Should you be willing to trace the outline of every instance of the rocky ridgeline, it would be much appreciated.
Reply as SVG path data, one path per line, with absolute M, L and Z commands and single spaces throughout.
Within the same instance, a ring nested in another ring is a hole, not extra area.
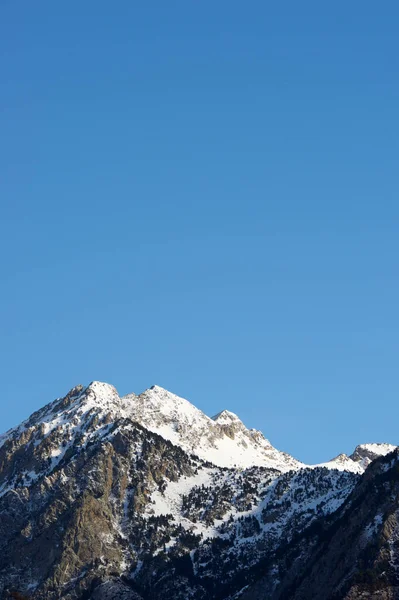
M 397 527 L 399 464 L 395 446 L 370 444 L 359 446 L 351 457 L 341 455 L 326 465 L 307 466 L 275 448 L 259 432 L 247 429 L 236 415 L 225 410 L 211 419 L 188 402 L 158 387 L 121 398 L 111 385 L 95 382 L 86 388 L 79 386 L 32 415 L 27 421 L 0 437 L 0 593 L 2 597 L 29 598 L 36 600 L 100 600 L 118 598 L 137 600 L 205 600 L 319 598 L 368 598 L 377 589 L 380 598 L 394 598 L 399 588 L 398 531 Z

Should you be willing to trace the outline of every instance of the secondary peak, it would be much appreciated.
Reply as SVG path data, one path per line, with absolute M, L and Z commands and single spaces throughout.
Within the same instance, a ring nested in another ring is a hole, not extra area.
M 212 418 L 215 422 L 221 425 L 226 424 L 236 423 L 241 421 L 237 415 L 225 409 L 218 413 L 214 416 Z

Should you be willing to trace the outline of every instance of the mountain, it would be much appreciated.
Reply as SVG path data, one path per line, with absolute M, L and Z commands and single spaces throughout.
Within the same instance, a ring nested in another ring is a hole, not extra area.
M 372 463 L 339 509 L 327 518 L 314 523 L 307 531 L 304 539 L 298 539 L 292 544 L 282 562 L 290 562 L 286 577 L 272 596 L 274 600 L 293 598 L 297 600 L 325 600 L 325 598 L 348 600 L 368 599 L 393 600 L 399 598 L 399 452 L 398 449 L 384 457 L 380 457 Z M 264 597 L 261 582 L 257 582 L 241 596 L 242 600 L 259 600 Z
M 211 419 L 187 401 L 155 385 L 139 395 L 119 396 L 113 385 L 93 381 L 88 387 L 76 386 L 64 397 L 58 398 L 0 437 L 0 594 L 5 598 L 30 598 L 34 600 L 100 600 L 118 598 L 137 600 L 204 600 L 326 598 L 362 598 L 379 584 L 386 598 L 394 598 L 396 582 L 396 520 L 398 450 L 389 444 L 360 444 L 351 456 L 341 455 L 326 464 L 309 466 L 274 448 L 259 430 L 247 429 L 236 415 L 224 409 Z M 388 568 L 383 576 L 381 564 Z
M 326 463 L 320 464 L 316 466 L 323 466 L 340 470 L 350 471 L 356 473 L 363 473 L 370 463 L 380 456 L 384 456 L 389 453 L 395 450 L 396 446 L 390 444 L 373 443 L 358 445 L 352 455 L 341 454 Z
M 288 454 L 276 450 L 264 437 L 262 433 L 254 429 L 248 430 L 235 414 L 225 410 L 219 413 L 211 419 L 189 402 L 157 386 L 153 387 L 138 396 L 131 394 L 124 397 L 123 401 L 129 405 L 129 416 L 151 431 L 158 434 L 167 439 L 187 452 L 196 454 L 202 459 L 218 466 L 243 468 L 256 465 L 276 468 L 283 472 L 303 465 Z

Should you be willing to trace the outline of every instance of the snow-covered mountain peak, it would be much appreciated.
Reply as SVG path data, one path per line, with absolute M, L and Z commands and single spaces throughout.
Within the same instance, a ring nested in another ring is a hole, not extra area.
M 354 453 L 350 456 L 355 460 L 356 459 L 355 455 L 358 453 L 366 453 L 366 452 L 374 454 L 376 457 L 385 455 L 395 450 L 398 446 L 386 443 L 364 443 L 356 446 Z
M 212 421 L 207 416 L 188 401 L 178 396 L 159 386 L 153 386 L 137 396 L 133 394 L 129 394 L 121 399 L 129 406 L 129 415 L 133 420 L 137 421 L 147 428 L 159 434 L 173 442 L 173 438 L 177 437 L 172 432 L 184 431 L 186 426 L 205 427 Z
M 37 445 L 51 433 L 56 431 L 57 439 L 67 439 L 67 445 L 61 450 L 53 449 L 60 461 L 66 449 L 76 444 L 84 445 L 94 438 L 101 439 L 108 434 L 109 427 L 119 421 L 128 420 L 137 422 L 145 428 L 180 446 L 183 450 L 217 466 L 244 468 L 254 466 L 262 466 L 282 471 L 302 468 L 302 464 L 291 456 L 275 449 L 261 433 L 255 430 L 248 430 L 236 415 L 228 411 L 222 411 L 214 420 L 188 401 L 159 386 L 154 386 L 137 395 L 129 394 L 121 398 L 114 386 L 94 380 L 88 387 L 78 386 L 74 388 L 63 398 L 59 398 L 35 413 L 26 421 L 0 438 L 0 447 L 11 436 L 17 436 L 29 429 L 29 439 L 34 439 Z
M 360 465 L 353 461 L 350 457 L 343 453 L 342 453 L 337 456 L 329 461 L 315 466 L 322 466 L 326 467 L 330 469 L 335 469 L 341 471 L 347 471 L 360 474 L 365 470 Z
M 349 471 L 355 473 L 362 474 L 371 462 L 377 458 L 383 456 L 396 449 L 397 447 L 391 444 L 377 443 L 370 443 L 358 445 L 353 453 L 349 456 L 345 454 L 341 454 L 327 462 L 316 465 L 313 466 L 318 467 L 326 467 L 330 469 L 335 469 L 345 471 Z
M 364 471 L 371 462 L 380 456 L 384 456 L 389 453 L 395 450 L 398 447 L 391 444 L 383 443 L 367 443 L 358 445 L 353 453 L 349 458 L 361 466 Z
M 111 405 L 119 405 L 121 401 L 118 393 L 116 389 L 113 385 L 104 382 L 96 381 L 92 381 L 89 385 L 84 391 L 82 395 L 82 401 L 93 401 L 97 404 L 99 408 L 104 408 Z
M 95 393 L 100 400 L 102 397 L 117 396 L 119 397 L 117 390 L 114 386 L 105 382 L 97 381 L 93 381 L 87 386 L 86 391 L 91 391 Z
M 242 422 L 236 414 L 229 411 L 225 409 L 214 416 L 211 419 L 220 425 L 229 425 L 233 423 L 242 423 Z
M 175 396 L 173 394 L 161 386 L 154 384 L 156 385 L 153 385 L 145 391 L 152 391 L 158 394 L 165 393 Z
M 225 410 L 217 414 L 213 419 L 197 408 L 187 400 L 172 393 L 159 386 L 153 386 L 137 396 L 127 395 L 123 399 L 129 413 L 129 417 L 151 431 L 160 435 L 186 451 L 197 455 L 201 458 L 219 466 L 231 467 L 235 466 L 244 467 L 256 465 L 267 466 L 278 470 L 285 471 L 302 466 L 298 461 L 288 455 L 277 450 L 258 432 L 248 430 L 235 414 Z
M 137 396 L 133 393 L 120 397 L 114 385 L 94 380 L 86 387 L 76 386 L 63 398 L 59 398 L 38 411 L 19 426 L 0 436 L 0 447 L 11 437 L 22 435 L 38 444 L 53 432 L 57 432 L 57 438 L 67 438 L 67 448 L 74 444 L 83 445 L 95 438 L 102 440 L 111 426 L 119 422 L 130 421 L 137 422 L 145 428 L 159 435 L 192 454 L 217 466 L 245 468 L 252 466 L 263 466 L 282 471 L 301 469 L 306 466 L 289 455 L 275 449 L 259 430 L 248 429 L 235 413 L 224 409 L 211 418 L 187 400 L 155 384 Z M 396 449 L 392 444 L 360 444 L 351 455 L 341 454 L 329 461 L 318 465 L 330 469 L 362 473 L 374 459 Z
M 113 385 L 103 382 L 97 381 L 93 381 L 76 396 L 72 396 L 73 403 L 70 403 L 69 409 L 73 409 L 74 414 L 81 416 L 85 414 L 97 414 L 99 418 L 106 416 L 110 419 L 117 420 L 121 418 L 128 418 L 129 414 L 129 407 L 125 400 L 119 396 L 117 389 Z M 71 391 L 67 396 L 71 397 Z
M 248 429 L 236 414 L 224 409 L 223 411 L 215 415 L 212 419 L 221 429 L 225 434 L 234 439 L 241 431 L 246 437 L 250 437 L 253 442 L 260 445 L 272 447 L 269 441 L 264 436 L 262 432 L 252 428 Z

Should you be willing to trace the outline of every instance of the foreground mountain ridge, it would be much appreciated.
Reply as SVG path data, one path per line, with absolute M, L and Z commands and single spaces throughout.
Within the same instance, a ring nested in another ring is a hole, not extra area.
M 350 515 L 352 520 L 360 519 L 358 489 L 367 484 L 372 490 L 390 486 L 390 501 L 376 493 L 374 503 L 361 499 L 365 507 L 358 536 L 359 552 L 379 547 L 378 537 L 383 530 L 389 554 L 385 573 L 389 573 L 389 585 L 384 583 L 392 596 L 396 584 L 396 474 L 398 470 L 398 450 L 392 444 L 360 444 L 351 456 L 340 455 L 326 464 L 308 466 L 274 448 L 261 432 L 246 428 L 237 415 L 224 409 L 211 419 L 187 401 L 155 385 L 139 395 L 129 394 L 121 398 L 111 384 L 93 382 L 87 387 L 75 386 L 65 397 L 57 399 L 32 415 L 20 425 L 0 437 L 0 592 L 5 598 L 17 593 L 31 599 L 101 600 L 100 598 L 233 600 L 234 598 L 316 598 L 318 577 L 324 570 L 317 564 L 319 547 L 330 531 L 341 531 L 341 538 L 334 547 L 342 549 L 348 526 L 338 525 Z M 326 584 L 332 578 L 327 570 L 323 576 L 324 598 L 356 598 L 352 589 L 362 589 L 361 594 L 367 594 L 367 581 L 362 588 L 351 588 L 350 597 L 341 581 L 339 589 L 326 589 Z M 344 566 L 329 559 L 336 571 L 342 567 L 348 586 L 365 560 L 352 552 L 352 563 Z M 306 574 L 307 565 L 314 563 L 314 573 L 319 575 L 311 580 Z

